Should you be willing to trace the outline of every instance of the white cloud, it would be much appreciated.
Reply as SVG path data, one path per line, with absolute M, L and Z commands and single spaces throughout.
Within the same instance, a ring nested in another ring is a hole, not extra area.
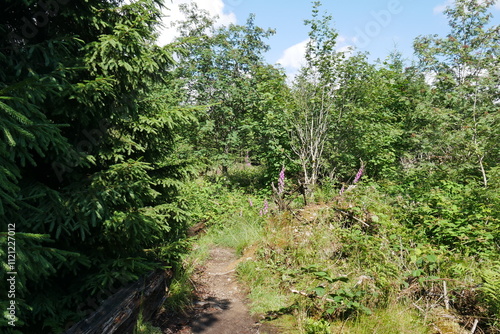
M 444 3 L 437 6 L 433 8 L 433 13 L 435 14 L 439 14 L 443 13 L 445 9 L 453 4 L 453 0 L 446 0 Z
M 282 57 L 276 62 L 280 64 L 287 70 L 295 71 L 299 69 L 305 64 L 305 54 L 307 43 L 309 42 L 309 38 L 305 40 L 300 42 L 284 50 Z
M 306 64 L 305 55 L 307 44 L 310 39 L 306 39 L 285 49 L 280 59 L 278 59 L 277 63 L 282 65 L 285 69 L 289 78 L 293 78 L 298 72 L 300 68 Z M 349 40 L 355 43 L 354 38 L 348 39 L 347 37 L 339 35 L 337 38 L 337 46 L 336 51 L 340 52 L 344 52 L 348 57 L 351 55 L 354 48 L 353 45 L 349 44 Z
M 435 14 L 439 14 L 443 13 L 446 8 L 454 4 L 454 0 L 446 0 L 444 3 L 437 6 L 433 8 L 433 13 Z M 500 10 L 500 0 L 496 0 L 494 5 L 493 6 L 494 9 Z
M 337 52 L 342 52 L 348 57 L 350 57 L 355 49 L 355 45 L 357 42 L 357 37 L 354 37 L 350 38 L 340 35 L 337 38 Z
M 346 53 L 344 54 L 348 57 L 351 56 L 354 47 L 351 45 L 347 45 L 337 48 L 337 51 L 339 52 Z
M 176 29 L 171 27 L 171 23 L 184 19 L 184 15 L 179 11 L 179 5 L 183 3 L 189 3 L 193 2 L 197 4 L 199 9 L 203 9 L 209 12 L 210 16 L 218 16 L 219 18 L 216 23 L 217 26 L 227 25 L 237 22 L 236 15 L 232 12 L 227 13 L 224 9 L 224 4 L 222 0 L 174 0 L 171 2 L 167 2 L 165 6 L 169 9 L 164 10 L 164 16 L 163 23 L 164 27 L 160 31 L 160 35 L 158 41 L 158 45 L 164 45 L 172 42 L 177 35 Z

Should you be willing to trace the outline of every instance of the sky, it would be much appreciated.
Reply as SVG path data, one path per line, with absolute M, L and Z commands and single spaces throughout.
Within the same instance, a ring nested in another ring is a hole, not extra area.
M 338 31 L 337 46 L 339 50 L 345 50 L 349 47 L 355 47 L 356 50 L 369 52 L 369 60 L 385 59 L 394 49 L 402 52 L 404 59 L 414 60 L 412 44 L 416 36 L 434 34 L 445 35 L 449 32 L 448 21 L 442 11 L 454 0 L 323 0 L 322 9 L 333 17 L 333 27 Z M 308 28 L 304 24 L 304 20 L 311 18 L 312 1 L 303 0 L 165 0 L 168 9 L 164 23 L 167 27 L 171 21 L 183 18 L 177 8 L 179 3 L 196 2 L 200 8 L 208 10 L 211 14 L 219 16 L 218 25 L 237 24 L 244 24 L 250 13 L 256 14 L 255 24 L 264 28 L 276 29 L 276 34 L 267 41 L 271 48 L 265 58 L 270 64 L 280 63 L 290 76 L 297 72 L 303 62 L 303 57 L 308 38 Z M 176 32 L 171 29 L 163 29 L 158 43 L 165 44 L 172 40 Z M 500 24 L 500 0 L 497 0 L 492 10 L 493 16 L 492 24 Z

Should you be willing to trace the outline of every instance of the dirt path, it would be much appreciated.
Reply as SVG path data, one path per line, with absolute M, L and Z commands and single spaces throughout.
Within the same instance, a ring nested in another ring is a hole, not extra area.
M 245 297 L 237 282 L 235 274 L 235 268 L 238 262 L 233 250 L 220 247 L 213 247 L 210 252 L 210 256 L 204 267 L 198 269 L 193 279 L 196 290 L 196 297 L 192 309 L 187 311 L 187 315 L 162 314 L 159 320 L 163 333 L 192 334 L 198 333 L 211 334 L 249 334 L 264 333 L 271 334 L 277 332 L 261 324 L 250 316 L 248 308 L 245 302 Z

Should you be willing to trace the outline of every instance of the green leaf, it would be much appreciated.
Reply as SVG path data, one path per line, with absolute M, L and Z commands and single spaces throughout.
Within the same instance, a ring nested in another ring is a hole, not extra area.
M 317 296 L 322 297 L 326 293 L 326 289 L 325 288 L 321 286 L 318 286 L 313 289 L 313 292 L 315 292 Z

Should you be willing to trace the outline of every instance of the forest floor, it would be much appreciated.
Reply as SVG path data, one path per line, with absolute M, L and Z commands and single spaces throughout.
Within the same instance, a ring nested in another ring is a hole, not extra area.
M 236 258 L 234 249 L 217 246 L 212 246 L 209 257 L 205 264 L 197 268 L 191 279 L 195 289 L 195 297 L 190 307 L 182 313 L 174 314 L 170 312 L 162 312 L 155 323 L 160 326 L 163 333 L 170 334 L 193 334 L 197 333 L 214 334 L 276 334 L 277 330 L 259 322 L 256 318 L 251 316 L 248 308 L 244 289 L 238 284 L 235 269 L 237 265 L 245 256 L 240 259 Z

